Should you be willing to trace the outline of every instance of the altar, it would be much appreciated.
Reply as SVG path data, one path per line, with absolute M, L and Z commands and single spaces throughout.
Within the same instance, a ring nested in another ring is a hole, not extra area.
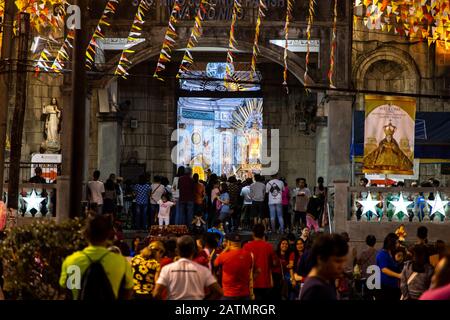
M 199 174 L 200 179 L 205 180 L 206 171 L 208 170 L 219 175 L 224 174 L 228 176 L 235 175 L 240 179 L 244 179 L 261 170 L 262 123 L 263 107 L 263 100 L 259 98 L 211 98 L 181 97 L 178 103 L 178 129 L 177 162 L 178 166 L 189 166 L 193 168 L 193 172 Z

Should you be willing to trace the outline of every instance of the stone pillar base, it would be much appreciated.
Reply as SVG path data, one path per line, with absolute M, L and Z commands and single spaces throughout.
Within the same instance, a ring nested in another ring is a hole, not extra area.
M 70 176 L 60 176 L 57 178 L 56 197 L 56 222 L 61 223 L 66 221 L 70 219 Z

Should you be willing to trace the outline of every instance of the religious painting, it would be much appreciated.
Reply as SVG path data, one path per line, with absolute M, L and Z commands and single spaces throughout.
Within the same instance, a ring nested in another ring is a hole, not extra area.
M 415 122 L 416 104 L 415 100 L 411 98 L 376 96 L 365 96 L 365 126 L 364 147 L 363 170 L 364 173 L 412 175 L 414 171 L 414 154 Z

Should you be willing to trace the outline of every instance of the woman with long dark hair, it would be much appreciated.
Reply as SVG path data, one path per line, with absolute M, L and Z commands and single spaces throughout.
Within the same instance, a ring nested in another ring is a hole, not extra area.
M 298 239 L 295 243 L 295 250 L 291 253 L 289 258 L 290 276 L 290 282 L 291 286 L 290 295 L 291 299 L 295 299 L 295 297 L 298 297 L 301 284 L 304 279 L 299 273 L 301 259 L 302 259 L 305 247 L 304 241 L 302 239 Z
M 412 250 L 412 260 L 406 262 L 401 275 L 400 287 L 402 295 L 401 300 L 418 300 L 423 293 L 430 287 L 431 279 L 433 275 L 434 269 L 428 261 L 428 251 L 426 246 L 422 245 L 415 245 Z
M 116 185 L 112 179 L 108 179 L 105 184 L 105 193 L 103 209 L 103 213 L 106 214 L 110 214 L 114 216 L 115 217 L 116 212 L 117 200 Z
M 399 283 L 401 276 L 398 266 L 394 259 L 395 251 L 399 247 L 398 236 L 394 233 L 389 233 L 384 240 L 383 249 L 378 253 L 376 258 L 377 264 L 381 271 L 381 289 L 377 290 L 378 291 L 376 297 L 377 300 L 381 300 L 396 301 L 400 299 L 401 291 L 400 293 Z
M 287 238 L 281 238 L 278 243 L 276 251 L 276 255 L 278 259 L 277 263 L 277 267 L 274 268 L 272 272 L 273 284 L 273 297 L 276 299 L 288 300 L 289 291 L 290 278 L 289 267 L 289 258 L 290 254 L 289 247 L 289 242 Z

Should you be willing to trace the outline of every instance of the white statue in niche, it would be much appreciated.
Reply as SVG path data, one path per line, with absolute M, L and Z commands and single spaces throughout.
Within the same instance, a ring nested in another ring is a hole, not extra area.
M 60 151 L 60 128 L 61 112 L 58 107 L 58 103 L 56 98 L 52 98 L 51 103 L 48 105 L 43 106 L 43 114 L 46 115 L 45 122 L 45 136 L 46 140 L 43 145 L 44 149 L 48 152 L 52 153 Z

